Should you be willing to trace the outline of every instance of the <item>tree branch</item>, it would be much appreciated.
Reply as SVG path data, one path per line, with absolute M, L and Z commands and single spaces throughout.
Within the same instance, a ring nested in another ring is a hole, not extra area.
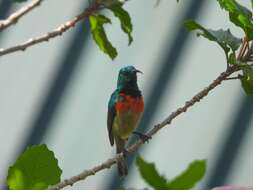
M 235 80 L 244 78 L 244 76 L 239 74 L 237 75 L 239 76 L 232 77 L 228 77 L 225 79 L 223 80 Z
M 226 71 L 222 73 L 209 85 L 190 99 L 190 100 L 185 102 L 184 106 L 180 107 L 175 111 L 173 112 L 159 124 L 155 125 L 146 135 L 151 137 L 156 134 L 159 130 L 163 128 L 167 125 L 171 124 L 172 120 L 174 119 L 181 114 L 187 111 L 188 109 L 208 95 L 209 92 L 222 83 L 222 81 L 226 80 L 227 77 L 239 70 L 241 70 L 235 65 L 230 67 Z M 86 179 L 88 176 L 95 175 L 96 173 L 105 169 L 108 169 L 113 165 L 117 163 L 117 160 L 121 159 L 123 156 L 122 152 L 121 154 L 117 154 L 114 158 L 109 159 L 106 161 L 88 170 L 84 170 L 83 172 L 78 175 L 74 176 L 59 183 L 54 186 L 49 187 L 48 190 L 58 190 L 62 189 L 67 186 L 71 186 L 78 181 Z M 128 152 L 131 153 L 135 152 L 141 145 L 145 143 L 141 140 L 138 140 L 138 141 L 127 149 Z
M 32 38 L 21 44 L 4 49 L 2 47 L 0 50 L 0 56 L 11 53 L 19 51 L 24 51 L 29 47 L 42 42 L 49 41 L 49 40 L 58 36 L 60 36 L 65 32 L 71 28 L 75 26 L 76 23 L 86 18 L 100 9 L 100 5 L 96 3 L 93 3 L 83 12 L 71 20 L 66 22 L 67 23 L 63 24 L 54 30 L 38 37 Z
M 14 13 L 10 15 L 7 19 L 3 20 L 0 21 L 0 32 L 7 28 L 8 27 L 12 25 L 17 23 L 20 18 L 29 12 L 36 7 L 40 5 L 40 3 L 44 0 L 33 0 L 31 3 L 23 7 Z

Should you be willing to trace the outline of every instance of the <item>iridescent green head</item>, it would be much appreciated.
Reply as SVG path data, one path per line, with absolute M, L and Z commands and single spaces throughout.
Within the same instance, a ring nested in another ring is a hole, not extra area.
M 120 69 L 118 77 L 117 87 L 120 88 L 138 88 L 137 85 L 137 73 L 143 73 L 135 68 L 136 67 L 130 66 L 126 66 L 128 67 L 122 67 L 124 68 Z

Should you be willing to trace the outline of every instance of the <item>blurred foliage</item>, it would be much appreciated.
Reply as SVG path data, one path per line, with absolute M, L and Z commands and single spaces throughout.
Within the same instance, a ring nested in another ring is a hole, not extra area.
M 155 164 L 153 163 L 149 163 L 145 161 L 145 160 L 140 157 L 137 157 L 136 162 L 137 165 L 139 169 L 139 171 L 143 179 L 151 186 L 155 189 L 158 190 L 166 190 L 167 188 L 167 180 L 164 176 L 160 175 L 155 167 Z
M 178 176 L 174 179 L 169 182 L 168 185 L 168 189 L 171 190 L 189 190 L 193 188 L 197 182 L 198 182 L 203 178 L 206 171 L 206 161 L 204 160 L 197 160 L 193 162 L 192 162 L 185 171 L 184 171 Z
M 202 179 L 206 171 L 206 161 L 204 160 L 197 160 L 191 163 L 185 171 L 184 171 L 179 175 L 173 179 L 169 180 L 158 172 L 156 168 L 154 163 L 150 163 L 146 161 L 142 158 L 137 156 L 136 163 L 139 169 L 140 174 L 146 183 L 150 186 L 155 190 L 189 190 L 193 188 L 196 184 L 198 182 Z M 119 190 L 124 190 L 124 188 L 120 186 Z

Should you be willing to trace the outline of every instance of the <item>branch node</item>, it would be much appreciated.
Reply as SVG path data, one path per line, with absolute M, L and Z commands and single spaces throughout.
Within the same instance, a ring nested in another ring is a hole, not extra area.
M 97 173 L 93 170 L 91 170 L 91 174 L 94 175 Z
M 39 6 L 42 0 L 33 0 L 30 4 L 26 5 L 25 6 L 21 8 L 17 11 L 10 15 L 7 19 L 3 20 L 0 21 L 0 31 L 1 31 L 14 24 L 16 24 L 21 17 L 28 13 L 36 7 Z
M 0 52 L 0 56 L 1 56 L 19 51 L 24 51 L 24 48 L 27 48 L 42 42 L 48 41 L 53 38 L 60 36 L 71 28 L 75 26 L 78 22 L 86 18 L 92 14 L 100 9 L 100 4 L 99 4 L 95 2 L 94 3 L 89 6 L 89 7 L 85 9 L 85 11 L 80 14 L 76 16 L 71 20 L 67 21 L 66 23 L 59 26 L 54 30 L 38 37 L 35 37 L 33 40 L 29 41 L 29 40 L 23 43 L 5 49 L 1 49 Z M 12 24 L 13 24 L 16 18 L 19 18 L 31 10 L 35 7 L 39 5 L 42 0 L 34 0 L 26 7 L 22 8 L 18 11 L 9 17 L 9 21 L 8 19 L 1 21 L 0 22 L 0 31 Z M 16 16 L 14 15 L 17 14 Z

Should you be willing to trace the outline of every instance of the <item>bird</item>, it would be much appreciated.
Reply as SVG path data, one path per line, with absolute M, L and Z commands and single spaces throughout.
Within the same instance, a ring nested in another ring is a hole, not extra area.
M 143 73 L 139 70 L 138 70 L 133 66 L 127 66 L 122 68 L 121 68 L 118 75 L 117 86 L 116 90 L 112 93 L 108 105 L 107 122 L 107 126 L 109 138 L 111 146 L 113 146 L 115 141 L 116 147 L 116 153 L 123 153 L 123 155 L 127 153 L 125 146 L 128 140 L 129 136 L 133 133 L 138 135 L 143 136 L 140 132 L 134 132 L 138 125 L 143 113 L 144 109 L 144 102 L 143 98 L 142 93 L 139 88 L 137 82 L 137 73 Z M 119 176 L 126 176 L 128 173 L 127 165 L 124 157 L 117 161 L 117 165 L 118 171 Z

